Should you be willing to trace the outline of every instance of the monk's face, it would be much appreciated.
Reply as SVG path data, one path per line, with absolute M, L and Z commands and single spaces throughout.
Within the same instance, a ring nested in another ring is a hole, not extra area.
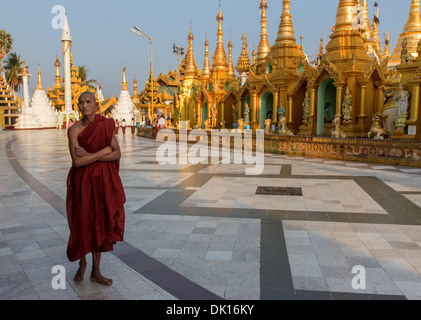
M 98 107 L 98 103 L 96 101 L 94 96 L 90 94 L 83 94 L 79 97 L 78 106 L 80 111 L 83 115 L 84 116 L 88 116 L 96 113 Z

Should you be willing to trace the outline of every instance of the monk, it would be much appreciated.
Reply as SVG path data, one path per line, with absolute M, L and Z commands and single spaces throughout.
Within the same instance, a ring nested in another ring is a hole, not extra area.
M 67 184 L 66 206 L 70 233 L 67 250 L 67 256 L 70 261 L 79 260 L 79 268 L 74 278 L 75 282 L 82 283 L 87 264 L 86 255 L 92 252 L 92 268 L 90 280 L 95 281 L 107 286 L 112 285 L 113 281 L 103 276 L 100 271 L 101 252 L 108 252 L 113 250 L 113 245 L 118 241 L 123 241 L 125 216 L 124 205 L 126 199 L 119 172 L 119 161 L 121 157 L 121 151 L 115 135 L 115 124 L 113 119 L 108 119 L 95 113 L 100 108 L 92 92 L 84 92 L 79 97 L 78 106 L 83 118 L 68 129 L 68 142 L 73 165 L 68 175 Z

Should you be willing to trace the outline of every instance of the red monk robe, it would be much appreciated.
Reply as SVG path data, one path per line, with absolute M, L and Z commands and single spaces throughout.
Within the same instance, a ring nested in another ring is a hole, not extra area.
M 125 216 L 124 205 L 126 201 L 125 194 L 119 173 L 119 161 L 97 161 L 87 166 L 79 167 L 72 166 L 67 178 L 67 197 L 66 202 L 68 221 L 70 229 L 70 236 L 67 249 L 67 255 L 70 261 L 76 261 L 91 252 L 107 252 L 113 250 L 113 245 L 118 241 L 123 241 Z M 113 119 L 109 119 L 96 114 L 95 120 L 81 132 L 78 138 L 79 144 L 89 153 L 94 153 L 110 145 L 111 140 L 115 131 L 115 124 Z

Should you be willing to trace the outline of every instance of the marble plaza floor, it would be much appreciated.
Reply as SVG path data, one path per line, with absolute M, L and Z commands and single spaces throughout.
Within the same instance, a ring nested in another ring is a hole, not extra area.
M 159 142 L 120 134 L 118 138 L 122 150 L 121 175 L 127 196 L 125 241 L 118 244 L 113 252 L 102 254 L 102 273 L 115 281 L 110 288 L 89 281 L 89 267 L 82 285 L 72 281 L 79 264 L 67 261 L 66 248 L 69 233 L 65 210 L 66 178 L 71 164 L 65 130 L 0 131 L 0 299 L 83 300 L 103 299 L 140 300 L 223 300 L 344 299 L 421 299 L 421 169 L 266 154 L 263 175 L 245 176 L 246 165 L 198 164 L 160 165 L 155 158 Z M 52 267 L 62 265 L 66 272 L 65 289 L 54 289 Z M 285 191 L 298 190 L 298 194 L 276 194 Z M 258 187 L 265 187 L 262 194 L 256 194 Z M 365 283 L 365 289 L 354 285 Z M 352 269 L 359 265 L 358 273 Z

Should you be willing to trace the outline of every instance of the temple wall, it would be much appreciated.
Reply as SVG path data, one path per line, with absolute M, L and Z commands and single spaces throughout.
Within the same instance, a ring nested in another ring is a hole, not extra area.
M 348 138 L 344 139 L 313 137 L 284 137 L 276 135 L 265 136 L 265 152 L 276 153 L 314 158 L 321 158 L 325 159 L 377 163 L 383 164 L 408 166 L 421 168 L 421 145 L 420 141 L 406 141 L 384 140 L 368 139 Z
M 342 139 L 338 138 L 289 136 L 269 135 L 265 135 L 264 149 L 266 153 L 284 154 L 288 155 L 312 158 L 320 158 L 332 160 L 354 161 L 359 162 L 414 167 L 421 168 L 421 145 L 420 141 L 400 140 L 400 141 L 384 139 L 385 140 L 373 139 L 350 138 Z M 138 128 L 138 136 L 153 139 L 152 128 Z M 178 139 L 178 129 L 173 131 Z M 231 146 L 233 151 L 233 139 L 231 139 Z M 210 135 L 208 131 L 209 143 L 211 142 Z M 256 141 L 253 141 L 254 146 Z

